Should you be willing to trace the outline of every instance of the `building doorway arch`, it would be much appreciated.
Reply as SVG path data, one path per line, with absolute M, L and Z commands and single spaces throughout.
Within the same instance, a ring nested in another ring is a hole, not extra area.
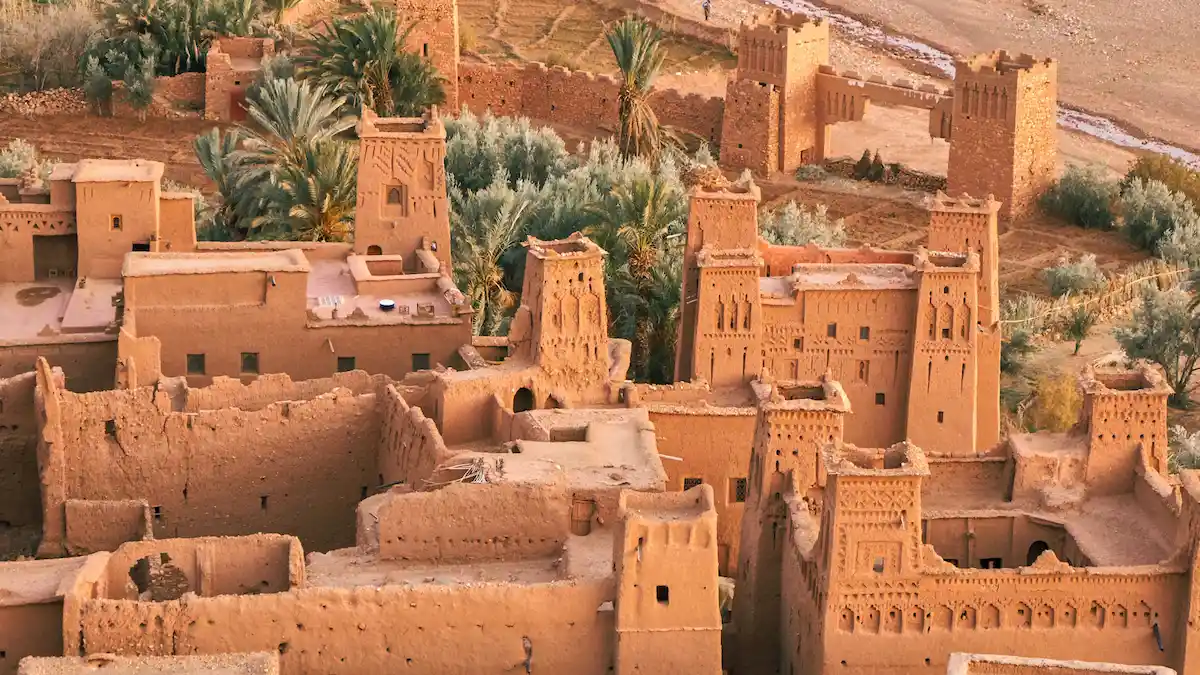
M 382 248 L 378 245 L 371 245 L 367 247 L 367 255 L 382 255 Z
M 1029 548 L 1026 559 L 1026 566 L 1030 566 L 1034 564 L 1039 557 L 1046 551 L 1052 548 L 1044 541 L 1039 540 L 1032 543 Z
M 512 408 L 514 413 L 520 413 L 534 409 L 534 403 L 535 399 L 532 390 L 526 387 L 521 387 L 514 395 Z

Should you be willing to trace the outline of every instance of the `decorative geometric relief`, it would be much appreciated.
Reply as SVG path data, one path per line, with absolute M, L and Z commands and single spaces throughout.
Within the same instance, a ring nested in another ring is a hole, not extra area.
M 865 612 L 858 612 L 858 624 L 862 630 L 868 633 L 878 633 L 880 629 L 880 612 L 878 608 L 872 607 Z
M 840 611 L 838 626 L 839 630 L 846 632 L 853 632 L 854 628 L 854 611 L 848 608 L 844 608 Z
M 1024 603 L 1019 602 L 1016 606 L 1010 609 L 1011 615 L 1010 620 L 1007 624 L 1020 628 L 1028 628 L 1032 626 L 1032 612 L 1030 607 Z
M 1058 621 L 1057 625 L 1068 628 L 1072 628 L 1076 626 L 1077 618 L 1077 609 L 1069 604 L 1057 612 L 1058 617 L 1057 621 Z
M 900 542 L 860 542 L 857 547 L 856 563 L 854 571 L 857 576 L 894 576 L 900 572 L 901 546 Z
M 883 621 L 883 632 L 890 633 L 901 633 L 902 612 L 898 607 L 892 607 L 888 609 Z
M 904 616 L 903 627 L 903 631 L 909 633 L 921 633 L 926 631 L 926 615 L 923 609 L 919 607 L 910 607 Z
M 1106 616 L 1104 627 L 1124 628 L 1128 626 L 1127 610 L 1121 605 L 1116 605 L 1110 609 Z
M 1129 619 L 1129 625 L 1135 627 L 1149 627 L 1152 625 L 1153 613 L 1149 606 L 1144 602 L 1139 602 L 1137 606 L 1131 611 Z
M 1104 621 L 1106 612 L 1104 607 L 1094 601 L 1089 609 L 1087 616 L 1083 620 L 1083 625 L 1093 628 L 1100 628 L 1104 625 Z
M 1041 605 L 1034 610 L 1032 621 L 1032 628 L 1053 628 L 1055 624 L 1055 612 L 1054 608 L 1047 605 Z
M 959 610 L 957 618 L 957 628 L 963 629 L 974 630 L 977 626 L 977 611 L 975 607 L 968 606 Z
M 948 606 L 944 605 L 939 605 L 932 610 L 927 618 L 926 632 L 930 632 L 934 630 L 941 631 L 947 631 L 951 630 L 953 626 L 954 616 L 953 610 Z

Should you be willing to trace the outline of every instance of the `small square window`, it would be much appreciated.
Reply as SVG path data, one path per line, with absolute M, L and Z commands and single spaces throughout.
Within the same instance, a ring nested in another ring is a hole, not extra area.
M 743 477 L 741 478 L 734 478 L 730 479 L 730 502 L 737 503 L 743 503 L 747 500 L 748 479 Z
M 874 558 L 872 569 L 876 574 L 884 574 L 886 566 L 884 557 L 878 556 Z
M 659 604 L 669 604 L 669 587 L 665 585 L 656 585 L 656 599 Z
M 860 327 L 859 334 L 859 338 L 862 340 L 870 340 L 870 328 L 866 326 L 862 326 L 864 327 Z
M 835 338 L 837 337 L 837 323 L 832 323 L 827 325 L 827 336 Z
M 793 346 L 795 350 L 799 351 L 803 350 L 803 338 L 794 338 L 793 342 Z
M 885 393 L 875 393 L 875 401 L 876 405 L 885 405 Z
M 426 353 L 414 353 L 412 356 L 412 371 L 428 370 L 431 366 L 430 354 Z
M 356 369 L 356 361 L 355 357 L 337 357 L 337 372 L 348 372 Z
M 245 353 L 241 353 L 241 368 L 240 372 L 244 374 L 259 374 L 259 354 L 257 353 L 243 352 Z
M 1002 566 L 1002 558 L 982 558 L 980 561 L 982 569 L 1000 569 Z
M 944 411 L 938 411 L 937 415 L 937 419 L 938 423 L 944 423 Z
M 105 421 L 105 434 L 111 437 L 116 437 L 116 426 L 115 419 L 110 419 Z
M 703 483 L 702 478 L 683 478 L 683 490 L 686 491 Z
M 950 337 L 950 329 L 948 328 L 943 328 L 941 332 L 942 338 L 945 339 L 949 339 Z
M 131 249 L 134 252 L 151 252 L 151 246 L 149 242 L 136 242 L 132 244 Z
M 122 220 L 122 216 L 118 215 L 112 215 L 110 218 L 111 229 L 115 231 L 122 230 L 123 221 Z
M 206 371 L 205 354 L 187 354 L 186 361 L 187 375 L 205 375 Z

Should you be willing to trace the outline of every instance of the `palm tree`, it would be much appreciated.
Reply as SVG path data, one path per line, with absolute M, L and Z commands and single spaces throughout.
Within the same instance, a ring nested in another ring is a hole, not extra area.
M 308 162 L 310 150 L 316 145 L 330 140 L 353 127 L 357 121 L 354 117 L 341 114 L 345 98 L 334 97 L 325 85 L 290 79 L 271 79 L 247 97 L 247 112 L 257 128 L 241 127 L 246 139 L 246 149 L 235 152 L 235 162 L 250 166 L 265 167 L 290 165 L 301 166 Z
M 289 239 L 308 241 L 346 241 L 352 229 L 356 204 L 357 174 L 357 148 L 350 143 L 336 140 L 323 140 L 305 149 L 301 162 L 285 164 L 279 170 L 274 181 L 265 186 L 264 195 L 269 205 L 267 213 L 255 219 L 253 225 L 265 235 Z
M 430 107 L 444 102 L 445 96 L 441 78 L 429 62 L 415 54 L 405 51 L 405 42 L 412 26 L 400 31 L 396 13 L 389 9 L 376 9 L 348 19 L 334 19 L 325 31 L 316 32 L 309 41 L 308 50 L 296 61 L 315 81 L 324 85 L 337 94 L 345 96 L 348 105 L 354 109 L 369 108 L 382 117 L 401 116 L 419 116 Z
M 475 334 L 495 334 L 500 328 L 507 313 L 515 304 L 517 294 L 507 289 L 504 283 L 505 272 L 501 257 L 518 243 L 524 231 L 532 194 L 513 190 L 508 185 L 507 175 L 502 170 L 490 186 L 464 197 L 456 188 L 455 208 L 451 210 L 454 259 L 453 266 L 455 281 L 474 306 L 473 329 Z
M 129 32 L 139 35 L 147 33 L 150 29 L 157 7 L 157 0 L 115 0 L 105 5 L 102 13 L 111 33 L 122 33 Z
M 659 252 L 668 234 L 682 226 L 685 213 L 681 196 L 662 178 L 657 176 L 616 186 L 602 202 L 589 208 L 599 223 L 587 232 L 611 253 L 628 261 L 631 274 L 640 287 L 650 282 L 651 270 L 657 262 Z
M 267 9 L 274 13 L 274 20 L 275 24 L 283 24 L 283 14 L 288 10 L 293 8 L 299 4 L 300 0 L 265 0 L 264 4 Z
M 215 185 L 219 198 L 202 216 L 216 232 L 228 232 L 237 240 L 245 239 L 255 218 L 262 214 L 266 206 L 257 185 L 247 180 L 247 174 L 235 161 L 236 152 L 244 137 L 243 132 L 235 127 L 222 134 L 219 128 L 214 127 L 208 133 L 198 136 L 193 143 L 198 161 L 206 174 Z
M 662 144 L 661 132 L 657 118 L 649 102 L 653 82 L 662 67 L 666 54 L 660 47 L 662 33 L 644 20 L 630 17 L 616 24 L 607 32 L 606 36 L 622 75 L 619 97 L 619 145 L 623 154 L 627 156 L 640 155 L 654 158 Z

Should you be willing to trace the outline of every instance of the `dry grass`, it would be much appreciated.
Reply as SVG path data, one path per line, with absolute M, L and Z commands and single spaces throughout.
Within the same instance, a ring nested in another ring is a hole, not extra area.
M 0 0 L 0 83 L 25 91 L 67 86 L 77 86 L 79 82 L 79 61 L 92 35 L 100 29 L 97 0 L 68 0 L 55 4 L 41 4 L 23 0 Z

